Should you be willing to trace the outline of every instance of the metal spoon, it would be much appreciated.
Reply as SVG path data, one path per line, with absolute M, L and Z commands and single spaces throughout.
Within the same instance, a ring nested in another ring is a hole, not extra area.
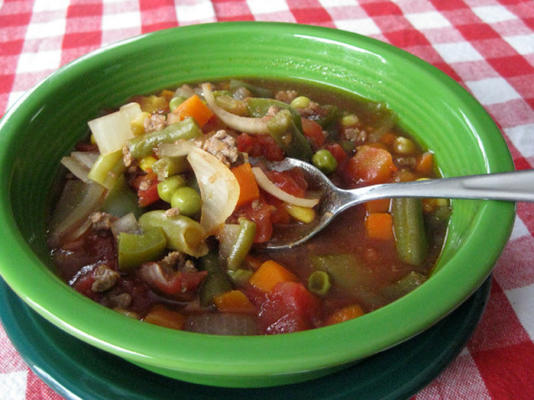
M 317 187 L 320 195 L 320 202 L 317 207 L 318 218 L 310 224 L 295 224 L 278 227 L 270 241 L 264 244 L 264 249 L 287 249 L 303 243 L 315 235 L 330 223 L 335 216 L 348 208 L 361 203 L 382 198 L 414 197 L 421 198 L 450 198 L 477 199 L 534 202 L 534 170 L 526 170 L 510 172 L 467 176 L 396 183 L 372 185 L 354 189 L 346 190 L 336 187 L 319 169 L 308 163 L 297 159 L 287 158 L 280 162 L 269 162 L 265 163 L 268 169 L 282 171 L 297 167 L 303 170 L 307 179 L 313 187 Z

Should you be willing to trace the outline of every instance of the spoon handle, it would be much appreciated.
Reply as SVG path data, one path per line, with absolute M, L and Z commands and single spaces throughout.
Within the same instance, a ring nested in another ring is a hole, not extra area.
M 389 184 L 374 185 L 366 187 L 344 191 L 345 200 L 352 205 L 374 199 L 384 198 L 405 197 L 452 198 L 497 200 L 534 202 L 534 170 L 524 170 L 519 171 L 491 174 L 426 180 Z

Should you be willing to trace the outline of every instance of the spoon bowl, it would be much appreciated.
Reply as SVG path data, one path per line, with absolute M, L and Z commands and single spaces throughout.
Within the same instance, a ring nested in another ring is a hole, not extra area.
M 311 186 L 318 189 L 320 200 L 317 209 L 318 218 L 307 224 L 290 224 L 278 227 L 270 241 L 264 244 L 264 249 L 275 250 L 287 249 L 301 244 L 313 237 L 330 223 L 336 215 L 351 207 L 368 201 L 386 198 L 414 197 L 419 198 L 453 198 L 534 202 L 534 170 L 527 170 L 499 173 L 463 176 L 457 177 L 371 185 L 352 189 L 342 189 L 336 186 L 317 168 L 311 164 L 301 160 L 292 158 L 286 158 L 279 162 L 265 162 L 266 168 L 277 171 L 284 171 L 296 167 L 302 170 Z

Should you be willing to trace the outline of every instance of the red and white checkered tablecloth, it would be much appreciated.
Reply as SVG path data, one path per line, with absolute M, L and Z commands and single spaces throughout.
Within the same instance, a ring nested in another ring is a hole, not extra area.
M 517 169 L 533 168 L 534 158 L 534 0 L 199 0 L 0 0 L 0 116 L 23 93 L 60 66 L 80 56 L 109 43 L 143 33 L 175 26 L 207 22 L 246 20 L 281 21 L 326 26 L 356 32 L 390 43 L 418 56 L 442 70 L 469 90 L 496 120 L 507 140 Z M 416 395 L 414 399 L 523 400 L 534 398 L 534 204 L 518 204 L 517 217 L 512 236 L 495 269 L 492 293 L 483 318 L 467 346 L 442 374 Z M 62 399 L 28 369 L 0 326 L 0 400 L 53 400 Z

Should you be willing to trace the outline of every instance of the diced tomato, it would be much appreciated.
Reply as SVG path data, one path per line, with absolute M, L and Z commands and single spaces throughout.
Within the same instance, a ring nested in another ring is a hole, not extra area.
M 338 170 L 343 167 L 348 158 L 347 154 L 341 145 L 337 143 L 332 143 L 325 146 L 325 149 L 329 151 L 333 155 L 337 162 L 338 168 Z
M 255 136 L 243 133 L 237 137 L 237 146 L 239 151 L 248 153 L 251 157 L 260 157 L 262 156 L 271 161 L 281 161 L 284 157 L 283 151 L 270 135 L 261 135 Z
M 279 199 L 266 193 L 265 196 L 266 201 L 272 206 L 273 210 L 272 209 L 271 219 L 273 224 L 287 224 L 291 222 L 291 217 L 284 205 L 285 203 Z
M 261 304 L 260 311 L 258 315 L 260 328 L 267 334 L 289 333 L 313 328 L 317 320 L 319 311 L 319 300 L 312 294 L 300 283 L 288 281 L 278 283 L 267 295 L 265 301 Z
M 243 216 L 251 220 L 256 223 L 256 232 L 254 240 L 255 243 L 263 243 L 267 241 L 271 238 L 273 230 L 272 223 L 272 219 L 273 207 L 265 202 L 261 197 L 259 200 L 248 204 L 238 209 L 235 213 L 239 216 Z
M 317 149 L 321 147 L 324 143 L 326 139 L 321 126 L 315 121 L 305 118 L 301 118 L 303 134 L 310 139 L 314 148 Z
M 280 172 L 278 171 L 266 171 L 267 177 L 278 187 L 288 193 L 295 196 L 300 197 L 305 197 L 307 186 L 307 182 L 304 177 L 301 171 L 295 168 L 294 169 Z
M 155 262 L 150 262 L 142 265 L 139 270 L 140 277 L 151 287 L 158 290 L 162 293 L 173 297 L 186 298 L 190 297 L 207 275 L 207 271 L 174 271 L 170 272 Z
M 393 162 L 391 154 L 387 150 L 380 148 L 365 145 L 360 147 L 355 155 L 347 161 L 344 171 L 346 178 L 350 183 L 367 185 L 389 182 L 393 174 L 397 169 Z
M 157 190 L 157 186 L 158 182 L 156 174 L 152 173 L 147 173 L 149 174 L 139 176 L 134 179 L 133 186 L 137 189 L 138 203 L 140 207 L 145 207 L 159 200 L 159 195 Z

